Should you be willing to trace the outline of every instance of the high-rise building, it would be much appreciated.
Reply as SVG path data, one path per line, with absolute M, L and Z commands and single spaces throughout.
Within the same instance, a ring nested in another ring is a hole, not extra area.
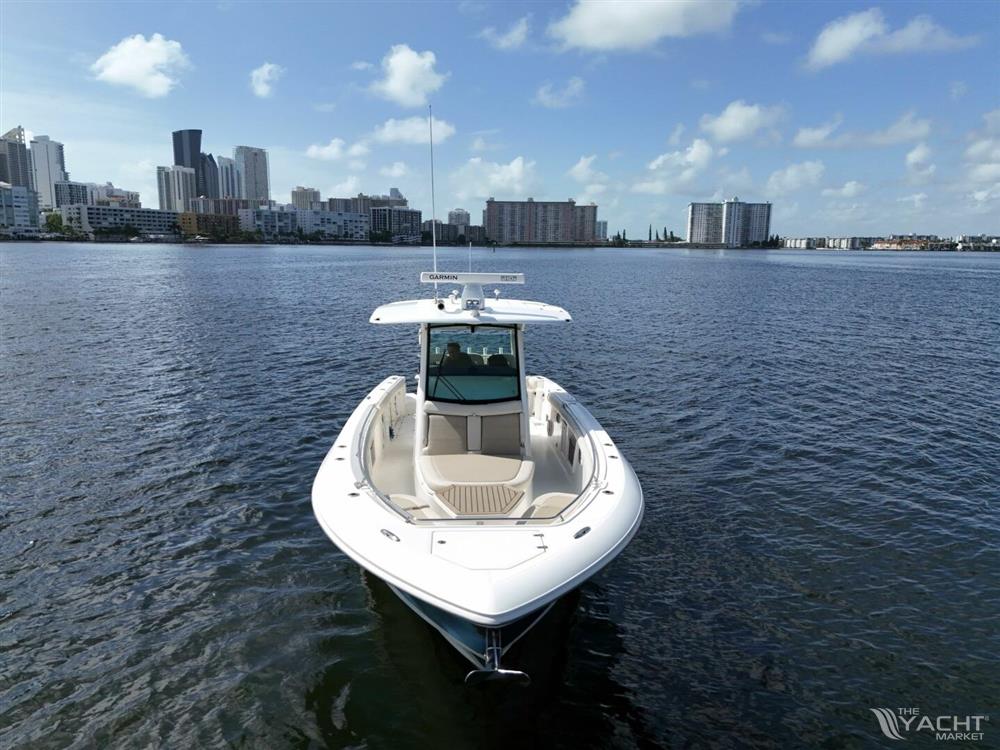
M 448 225 L 465 226 L 471 225 L 471 218 L 469 212 L 462 208 L 456 208 L 448 212 Z
M 112 183 L 109 182 L 103 185 L 88 183 L 88 204 L 98 206 L 107 206 L 127 208 L 141 208 L 140 194 L 134 191 L 130 191 L 115 187 Z
M 246 146 L 237 146 L 234 150 L 234 158 L 241 181 L 241 197 L 252 200 L 270 200 L 268 157 L 264 149 Z
M 237 169 L 235 160 L 227 157 L 220 156 L 215 158 L 219 176 L 219 198 L 242 198 L 239 173 Z
M 198 129 L 187 129 L 172 132 L 173 144 L 174 165 L 188 167 L 198 171 L 200 166 L 202 130 Z
M 168 211 L 183 212 L 189 210 L 191 200 L 196 197 L 196 177 L 194 168 L 175 165 L 171 167 L 161 166 L 157 167 L 157 176 L 160 211 Z
M 200 171 L 196 169 L 196 181 L 200 179 L 196 186 L 198 197 L 219 198 L 219 184 L 220 180 L 218 167 L 215 159 L 211 153 L 206 154 L 202 153 L 199 160 L 200 166 Z
M 379 206 L 370 209 L 370 226 L 373 233 L 384 236 L 395 242 L 420 242 L 421 236 L 422 215 L 419 210 L 396 206 Z
M 66 180 L 55 181 L 53 188 L 53 203 L 52 208 L 67 206 L 71 205 L 88 204 L 92 203 L 90 195 L 90 185 L 86 183 L 77 182 Z
M 13 186 L 8 183 L 0 181 L 0 233 L 16 236 L 34 234 L 38 232 L 38 201 L 36 191 L 24 186 Z
M 563 202 L 549 201 L 534 201 L 531 197 L 525 201 L 500 201 L 490 198 L 487 202 L 484 214 L 485 230 L 488 239 L 501 244 L 542 242 L 543 243 L 593 242 L 596 225 L 597 205 L 577 206 L 573 200 Z
M 723 225 L 723 205 L 719 203 L 690 203 L 688 207 L 687 230 L 687 239 L 688 243 L 711 244 L 721 244 L 723 235 L 722 229 Z
M 314 204 L 320 204 L 320 191 L 314 188 L 298 186 L 291 191 L 291 201 L 293 206 L 298 209 L 310 209 L 314 208 Z
M 69 180 L 69 176 L 65 169 L 64 152 L 63 144 L 52 140 L 48 136 L 40 135 L 32 139 L 30 146 L 30 159 L 32 167 L 35 189 L 38 193 L 39 207 L 44 210 L 56 207 L 54 186 L 56 182 Z
M 29 152 L 25 140 L 25 132 L 22 126 L 17 126 L 0 137 L 0 182 L 4 182 L 14 187 L 24 187 L 30 190 L 35 190 Z
M 608 235 L 607 230 L 608 224 L 606 220 L 597 220 L 595 230 L 595 239 L 600 240 L 608 240 Z
M 725 244 L 731 247 L 746 247 L 767 242 L 770 231 L 771 203 L 744 203 L 735 197 L 722 203 L 690 203 L 688 210 L 687 235 L 688 242 L 711 244 Z

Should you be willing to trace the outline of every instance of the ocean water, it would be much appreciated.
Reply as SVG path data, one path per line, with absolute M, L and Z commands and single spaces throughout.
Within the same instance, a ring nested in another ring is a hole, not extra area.
M 475 270 L 524 271 L 529 284 L 510 293 L 566 306 L 574 324 L 528 330 L 528 370 L 550 376 L 580 398 L 611 433 L 640 476 L 647 504 L 643 526 L 627 550 L 540 626 L 519 658 L 536 680 L 530 689 L 464 687 L 465 661 L 386 589 L 331 546 L 311 515 L 310 487 L 321 460 L 353 407 L 383 376 L 416 372 L 415 331 L 366 323 L 377 304 L 427 293 L 416 280 L 430 265 L 430 250 L 332 247 L 215 247 L 0 244 L 0 747 L 271 748 L 367 747 L 864 748 L 885 746 L 870 707 L 916 707 L 924 714 L 987 714 L 983 747 L 1000 743 L 1000 256 L 782 251 L 475 250 Z M 441 269 L 465 269 L 465 251 L 444 250 Z M 935 746 L 932 738 L 911 735 L 909 746 Z

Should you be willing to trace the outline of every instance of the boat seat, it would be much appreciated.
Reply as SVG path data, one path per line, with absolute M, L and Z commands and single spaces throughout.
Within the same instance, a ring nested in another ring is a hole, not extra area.
M 427 504 L 421 504 L 415 496 L 401 493 L 394 493 L 389 495 L 390 501 L 398 508 L 408 513 L 415 518 L 426 518 L 430 517 L 430 506 Z
M 549 492 L 538 496 L 527 510 L 522 516 L 522 518 L 548 518 L 556 516 L 564 510 L 577 496 L 571 493 L 559 492 Z
M 513 486 L 523 485 L 532 478 L 534 471 L 534 462 L 514 456 L 500 456 L 471 453 L 423 455 L 420 460 L 420 468 L 424 479 L 433 490 L 438 491 L 457 484 L 505 484 Z

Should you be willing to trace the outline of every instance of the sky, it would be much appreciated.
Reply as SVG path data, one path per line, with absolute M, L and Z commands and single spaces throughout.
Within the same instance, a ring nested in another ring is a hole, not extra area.
M 0 129 L 20 126 L 64 143 L 70 178 L 141 191 L 144 206 L 157 207 L 155 167 L 172 163 L 171 130 L 201 128 L 204 151 L 231 156 L 234 145 L 262 146 L 269 151 L 273 199 L 287 203 L 296 184 L 318 188 L 325 198 L 400 189 L 429 219 L 431 208 L 427 105 L 434 107 L 437 216 L 462 206 L 478 221 L 486 198 L 593 201 L 611 230 L 642 238 L 650 225 L 684 235 L 687 203 L 732 197 L 773 203 L 772 230 L 783 236 L 1000 233 L 1000 2 L 780 2 L 731 0 L 656 2 L 307 2 L 1 2 L 0 6 Z

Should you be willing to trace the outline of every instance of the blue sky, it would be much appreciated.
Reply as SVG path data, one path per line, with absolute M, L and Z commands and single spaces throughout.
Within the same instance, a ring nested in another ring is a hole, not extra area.
M 172 162 L 170 131 L 194 126 L 204 130 L 204 150 L 230 155 L 234 144 L 255 145 L 270 150 L 273 198 L 287 202 L 295 184 L 320 188 L 324 197 L 398 188 L 430 216 L 426 102 L 434 105 L 438 215 L 460 205 L 478 217 L 486 197 L 594 200 L 611 228 L 642 237 L 650 223 L 682 233 L 687 202 L 732 196 L 775 203 L 772 229 L 783 235 L 1000 232 L 1000 5 L 996 2 L 716 2 L 394 3 L 57 3 L 3 2 L 0 47 L 0 128 L 17 125 L 64 142 L 72 179 L 106 182 L 141 191 L 144 205 L 156 206 L 155 166 Z

